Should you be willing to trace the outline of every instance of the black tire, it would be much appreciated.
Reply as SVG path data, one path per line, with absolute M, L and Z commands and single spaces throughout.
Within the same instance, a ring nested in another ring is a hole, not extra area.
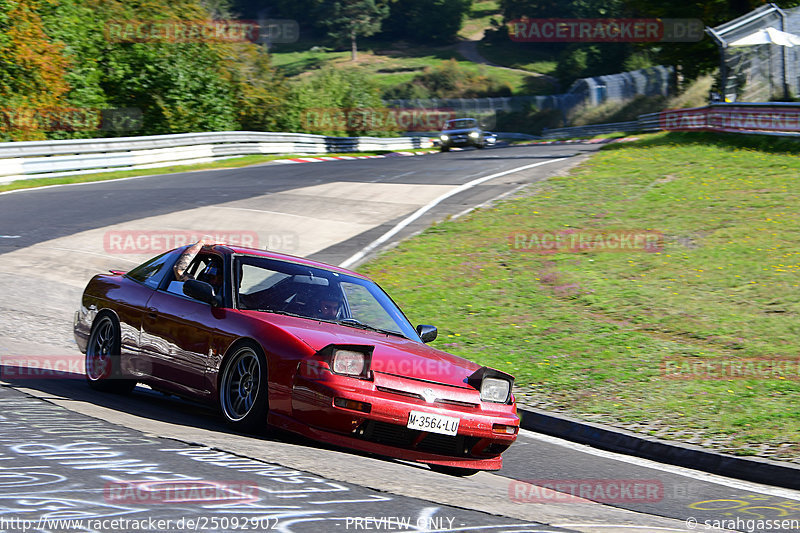
M 446 466 L 434 464 L 429 464 L 430 469 L 436 472 L 448 475 L 460 477 L 464 477 L 473 475 L 479 472 L 481 470 L 475 469 L 465 468 Z
M 238 431 L 257 432 L 264 432 L 267 428 L 267 416 L 269 408 L 268 399 L 268 375 L 266 358 L 261 348 L 250 342 L 237 345 L 227 359 L 220 375 L 218 398 L 220 410 L 226 422 Z
M 481 142 L 475 145 L 477 149 L 483 149 L 486 147 L 486 143 L 485 142 Z
M 440 151 L 441 152 L 448 152 L 450 151 L 450 147 L 448 146 L 441 146 Z
M 92 329 L 87 345 L 85 361 L 85 376 L 88 384 L 91 388 L 99 391 L 126 394 L 131 392 L 136 384 L 135 380 L 122 378 L 120 356 L 120 326 L 118 320 L 112 315 L 108 313 L 100 313 L 93 322 Z

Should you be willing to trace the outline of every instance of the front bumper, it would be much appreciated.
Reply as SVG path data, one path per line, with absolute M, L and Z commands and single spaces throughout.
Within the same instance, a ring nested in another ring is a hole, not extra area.
M 440 140 L 441 145 L 445 147 L 455 147 L 476 146 L 481 145 L 483 141 L 479 138 L 473 138 L 466 135 L 459 135 L 457 136 L 452 136 L 446 141 Z
M 481 402 L 478 391 L 374 372 L 373 380 L 364 380 L 337 375 L 312 361 L 302 363 L 293 383 L 291 417 L 277 417 L 272 423 L 315 439 L 359 450 L 408 460 L 456 467 L 495 470 L 502 467 L 501 453 L 515 441 L 519 423 L 514 405 Z M 446 435 L 406 428 L 411 410 L 459 418 L 458 435 Z M 334 406 L 335 397 L 370 405 L 368 412 Z M 420 392 L 425 389 L 437 398 L 431 402 L 426 401 Z M 511 434 L 498 432 L 499 427 L 510 428 Z

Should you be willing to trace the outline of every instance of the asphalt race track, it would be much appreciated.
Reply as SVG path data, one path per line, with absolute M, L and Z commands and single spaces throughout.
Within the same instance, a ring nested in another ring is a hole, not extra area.
M 70 379 L 7 378 L 0 390 L 0 531 L 108 531 L 114 530 L 207 531 L 271 530 L 282 531 L 580 531 L 584 532 L 707 531 L 704 521 L 738 531 L 759 531 L 754 520 L 800 520 L 800 493 L 622 457 L 527 432 L 506 453 L 504 470 L 458 479 L 429 471 L 427 467 L 339 450 L 283 433 L 231 434 L 213 410 L 140 387 L 128 398 L 91 392 L 77 371 Z M 84 285 L 93 274 L 110 268 L 127 269 L 158 253 L 156 246 L 194 231 L 208 232 L 336 264 L 344 262 L 404 221 L 403 228 L 386 240 L 387 245 L 418 232 L 436 220 L 459 214 L 568 168 L 596 149 L 594 144 L 520 146 L 410 157 L 263 166 L 176 174 L 14 192 L 0 196 L 0 356 L 52 356 L 80 359 L 71 334 L 72 318 Z M 594 490 L 572 499 L 539 487 L 557 484 L 579 486 L 588 482 Z M 130 488 L 133 481 L 149 486 L 146 500 Z M 481 182 L 481 178 L 528 167 Z M 777 524 L 771 531 L 792 531 Z M 51 520 L 80 520 L 72 525 Z

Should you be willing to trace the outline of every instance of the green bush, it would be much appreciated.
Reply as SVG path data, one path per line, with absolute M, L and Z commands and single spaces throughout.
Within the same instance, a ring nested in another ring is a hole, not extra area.
M 509 96 L 513 93 L 510 85 L 496 81 L 486 75 L 473 72 L 459 65 L 457 61 L 451 60 L 435 67 L 428 67 L 409 82 L 388 89 L 384 94 L 384 98 L 457 98 L 464 97 L 468 98 L 494 96 Z
M 381 99 L 379 89 L 367 78 L 356 71 L 346 71 L 334 68 L 327 68 L 311 78 L 290 86 L 284 111 L 279 121 L 280 128 L 286 131 L 302 132 L 335 136 L 389 136 L 396 135 L 398 131 L 381 123 L 379 118 L 385 109 Z M 352 110 L 369 110 L 371 119 L 364 121 L 347 121 L 342 114 Z

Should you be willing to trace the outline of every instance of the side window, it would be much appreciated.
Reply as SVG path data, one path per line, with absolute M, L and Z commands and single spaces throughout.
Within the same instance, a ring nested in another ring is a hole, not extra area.
M 211 254 L 199 254 L 192 262 L 189 266 L 186 272 L 188 278 L 206 282 L 212 285 L 217 295 L 222 289 L 224 277 L 223 272 L 223 262 L 221 257 Z M 184 282 L 176 280 L 174 272 L 170 271 L 170 282 L 165 291 L 187 297 L 183 291 Z
M 171 264 L 172 253 L 167 252 L 135 268 L 127 273 L 126 276 L 155 290 L 159 285 L 164 276 L 169 269 L 163 268 L 167 263 Z

